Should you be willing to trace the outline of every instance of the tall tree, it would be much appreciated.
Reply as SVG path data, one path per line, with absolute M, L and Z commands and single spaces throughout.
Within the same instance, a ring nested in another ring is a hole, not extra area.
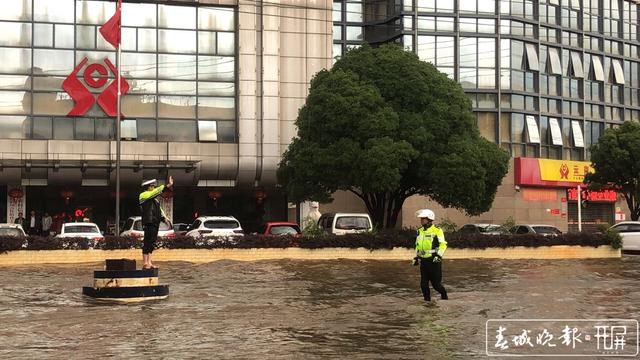
M 587 175 L 585 181 L 591 189 L 597 190 L 607 187 L 611 187 L 622 193 L 630 210 L 632 220 L 637 221 L 640 216 L 640 124 L 631 122 L 625 122 L 620 127 L 606 130 L 597 143 L 591 147 L 591 161 L 595 172 Z
M 470 102 L 459 85 L 429 63 L 423 62 L 414 54 L 396 45 L 387 45 L 374 49 L 365 45 L 349 52 L 335 63 L 332 69 L 320 71 L 312 80 L 309 95 L 296 120 L 298 134 L 284 154 L 278 170 L 278 178 L 291 200 L 299 201 L 308 200 L 329 201 L 332 193 L 338 190 L 348 190 L 362 199 L 377 227 L 394 227 L 405 199 L 416 194 L 429 196 L 443 206 L 457 208 L 474 215 L 487 211 L 491 207 L 497 188 L 508 169 L 508 153 L 479 136 Z

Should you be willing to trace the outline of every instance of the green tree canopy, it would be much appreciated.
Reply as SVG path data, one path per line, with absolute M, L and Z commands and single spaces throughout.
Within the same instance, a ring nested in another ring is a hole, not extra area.
M 459 85 L 434 67 L 396 45 L 387 45 L 374 49 L 366 45 L 349 52 L 335 63 L 332 69 L 320 71 L 312 80 L 309 95 L 296 120 L 298 134 L 284 154 L 278 170 L 278 178 L 292 201 L 308 200 L 329 201 L 332 193 L 338 190 L 350 191 L 363 200 L 376 225 L 380 227 L 394 227 L 405 198 L 417 194 L 429 196 L 443 206 L 457 208 L 474 215 L 487 211 L 491 207 L 497 188 L 508 169 L 508 154 L 479 135 L 470 102 Z
M 630 210 L 632 220 L 637 221 L 640 216 L 640 127 L 639 123 L 625 122 L 618 128 L 608 129 L 595 145 L 591 146 L 591 161 L 595 172 L 586 175 L 585 181 L 591 189 L 597 190 L 606 187 L 614 188 L 622 193 Z

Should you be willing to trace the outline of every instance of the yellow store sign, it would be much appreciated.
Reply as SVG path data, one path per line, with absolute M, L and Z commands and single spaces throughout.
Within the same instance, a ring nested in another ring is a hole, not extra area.
M 546 181 L 573 182 L 578 183 L 582 183 L 586 173 L 595 172 L 590 162 L 560 160 L 538 159 L 541 180 Z

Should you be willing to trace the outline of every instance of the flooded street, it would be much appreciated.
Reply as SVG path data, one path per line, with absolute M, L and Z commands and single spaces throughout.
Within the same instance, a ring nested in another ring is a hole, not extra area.
M 245 359 L 466 359 L 485 356 L 485 321 L 494 318 L 617 318 L 640 319 L 640 256 L 625 256 L 621 259 L 593 260 L 452 260 L 444 262 L 444 282 L 451 300 L 437 300 L 434 306 L 424 306 L 420 292 L 418 268 L 410 266 L 409 261 L 269 261 L 248 263 L 224 261 L 206 264 L 160 263 L 160 282 L 170 284 L 171 294 L 167 300 L 147 304 L 105 305 L 90 301 L 81 295 L 81 287 L 92 284 L 92 270 L 102 268 L 102 264 L 60 266 L 56 265 L 0 268 L 0 359 L 50 358 L 61 359 L 102 358 L 151 359 L 182 359 L 186 358 Z

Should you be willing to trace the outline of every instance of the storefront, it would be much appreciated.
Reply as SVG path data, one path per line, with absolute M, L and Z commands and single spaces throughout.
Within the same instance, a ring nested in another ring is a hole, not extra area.
M 584 178 L 587 173 L 595 171 L 589 162 L 527 158 L 514 158 L 515 186 L 519 188 L 524 202 L 546 202 L 547 212 L 566 221 L 567 230 L 571 232 L 578 231 L 579 216 L 578 206 L 580 206 L 580 213 L 582 230 L 588 232 L 596 232 L 599 225 L 613 224 L 615 220 L 616 203 L 619 199 L 618 193 L 612 190 L 592 191 L 585 189 Z M 580 186 L 580 205 L 578 201 L 578 186 Z

